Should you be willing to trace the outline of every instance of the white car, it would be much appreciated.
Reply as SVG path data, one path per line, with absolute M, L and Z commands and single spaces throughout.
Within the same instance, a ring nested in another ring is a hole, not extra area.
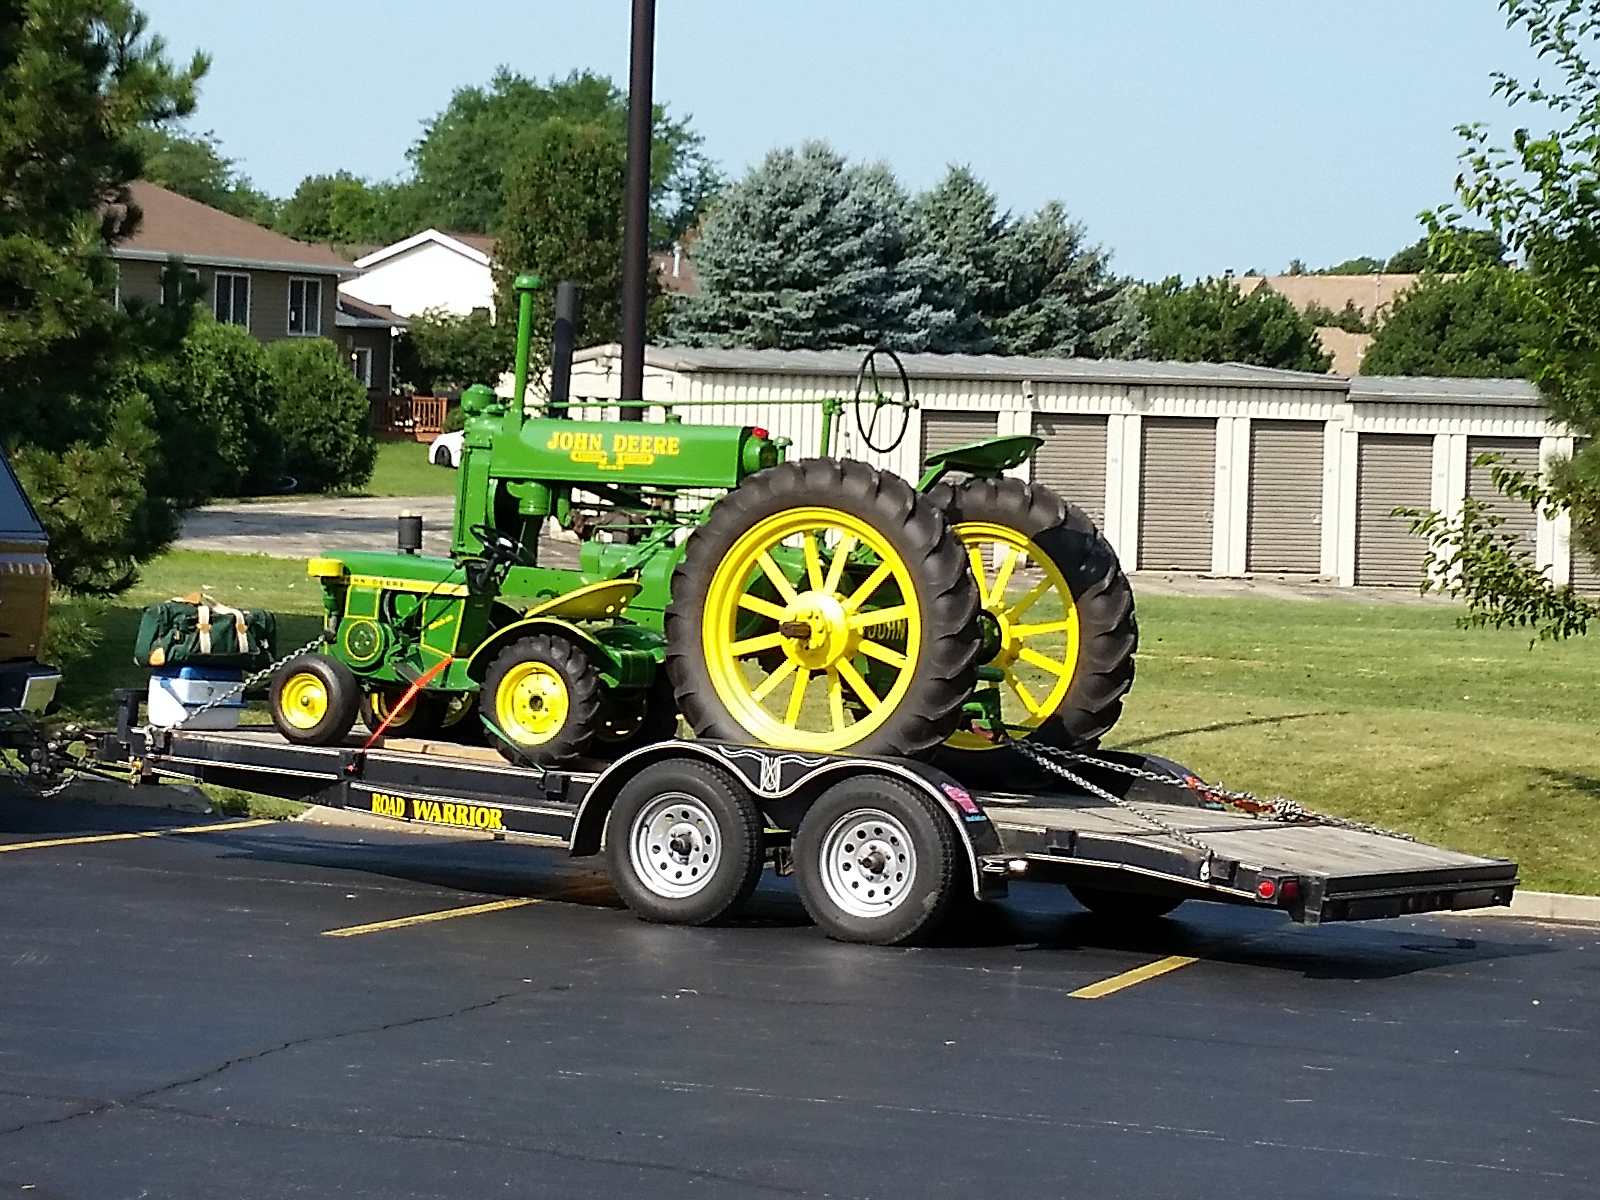
M 441 434 L 430 443 L 428 454 L 430 463 L 437 466 L 451 468 L 459 468 L 463 451 L 464 431 L 459 430 Z

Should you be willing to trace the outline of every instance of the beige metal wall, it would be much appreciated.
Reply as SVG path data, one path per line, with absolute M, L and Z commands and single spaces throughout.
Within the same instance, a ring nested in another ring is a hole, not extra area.
M 1216 421 L 1188 418 L 1146 418 L 1142 425 L 1139 549 L 1137 567 L 1142 570 L 1210 571 L 1213 564 L 1213 535 L 1216 450 Z
M 1045 442 L 1035 453 L 1032 462 L 1032 479 L 1052 489 L 1088 514 L 1098 527 L 1103 525 L 1105 512 L 1107 448 L 1107 417 L 1094 415 L 1039 414 L 1034 417 L 1033 432 Z
M 1356 555 L 1355 582 L 1359 585 L 1417 586 L 1421 583 L 1425 541 L 1410 534 L 1407 519 L 1389 515 L 1395 507 L 1430 508 L 1432 499 L 1433 437 L 1413 435 L 1361 434 L 1357 470 Z
M 1247 538 L 1247 570 L 1251 572 L 1277 572 L 1315 575 L 1321 572 L 1325 423 L 1297 421 L 1252 421 L 1250 428 L 1250 469 Z
M 997 429 L 997 415 L 992 412 L 961 412 L 946 410 L 923 410 L 922 456 L 924 460 L 933 453 L 970 442 L 995 436 Z

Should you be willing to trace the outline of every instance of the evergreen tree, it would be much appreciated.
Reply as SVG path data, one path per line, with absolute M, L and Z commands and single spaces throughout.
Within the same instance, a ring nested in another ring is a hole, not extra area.
M 1144 312 L 1149 321 L 1149 343 L 1157 358 L 1173 361 L 1232 362 L 1314 372 L 1327 372 L 1333 360 L 1322 351 L 1314 326 L 1285 298 L 1264 285 L 1245 296 L 1231 278 L 1208 279 L 1186 288 L 1177 276 L 1149 289 L 1144 298 Z
M 173 531 L 169 507 L 149 495 L 144 482 L 154 460 L 153 410 L 148 397 L 118 385 L 146 327 L 116 311 L 112 303 L 115 270 L 106 252 L 111 243 L 132 234 L 140 217 L 125 188 L 143 166 L 135 131 L 185 115 L 194 105 L 194 85 L 208 65 L 199 55 L 182 71 L 170 66 L 141 13 L 122 0 L 0 0 L 0 254 L 0 444 L 12 457 L 51 537 L 51 558 L 61 585 L 82 591 L 114 591 L 132 582 L 138 560 L 157 550 Z
M 907 350 L 963 348 L 971 343 L 974 326 L 958 280 L 932 250 L 916 245 L 905 195 L 885 168 L 852 166 L 823 143 L 808 143 L 799 150 L 778 150 L 726 192 L 706 218 L 694 255 L 703 291 L 676 310 L 671 328 L 677 340 L 699 345 L 813 349 L 884 344 Z
M 1504 269 L 1457 277 L 1429 275 L 1399 297 L 1379 329 L 1362 362 L 1362 374 L 1489 378 L 1524 377 L 1523 354 L 1539 335 L 1519 307 Z

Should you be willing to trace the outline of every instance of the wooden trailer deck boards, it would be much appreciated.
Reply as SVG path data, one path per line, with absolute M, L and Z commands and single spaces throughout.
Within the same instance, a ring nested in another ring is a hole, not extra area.
M 541 770 L 510 765 L 493 752 L 447 744 L 390 740 L 365 750 L 360 743 L 324 748 L 292 745 L 271 731 L 190 732 L 125 729 L 99 747 L 102 761 L 132 761 L 149 774 L 183 777 L 395 818 L 504 836 L 530 836 L 586 856 L 601 852 L 607 812 L 618 794 L 688 761 L 714 765 L 746 791 L 765 815 L 771 861 L 787 866 L 788 840 L 812 802 L 840 782 L 908 788 L 930 799 L 959 837 L 974 894 L 990 900 L 1004 895 L 1009 880 L 1034 880 L 1136 895 L 1209 900 L 1276 908 L 1307 924 L 1509 904 L 1516 882 L 1516 865 L 1356 828 L 1262 820 L 1220 806 L 1183 786 L 1119 775 L 1112 765 L 1085 770 L 1124 803 L 1073 791 L 1000 792 L 971 789 L 929 765 L 902 760 L 799 753 L 711 742 L 659 742 L 611 764 L 595 763 L 578 770 Z M 1178 776 L 1183 769 L 1159 759 L 1116 754 L 1105 761 Z

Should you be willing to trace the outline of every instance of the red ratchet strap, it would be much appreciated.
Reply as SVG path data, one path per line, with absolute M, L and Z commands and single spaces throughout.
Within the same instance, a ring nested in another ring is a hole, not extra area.
M 364 755 L 381 737 L 395 718 L 414 698 L 417 694 L 453 660 L 453 656 L 447 656 L 428 670 L 409 686 L 399 702 L 391 707 L 388 715 L 372 733 L 358 753 Z

